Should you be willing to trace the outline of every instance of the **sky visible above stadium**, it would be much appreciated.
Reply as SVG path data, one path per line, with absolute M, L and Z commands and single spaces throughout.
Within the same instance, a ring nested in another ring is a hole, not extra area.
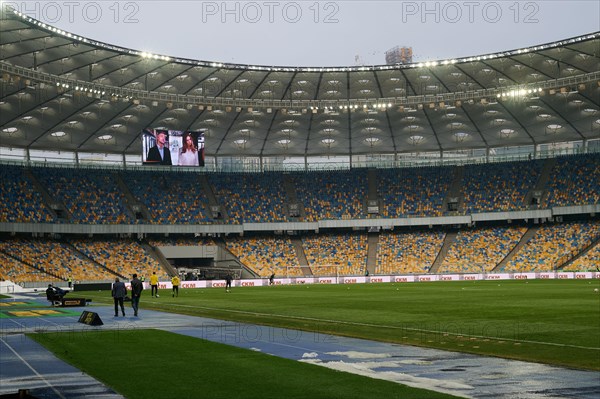
M 332 66 L 385 64 L 385 52 L 395 46 L 412 47 L 415 62 L 483 54 L 547 43 L 600 30 L 600 2 L 595 0 L 497 1 L 383 1 L 349 0 L 328 1 L 302 0 L 247 1 L 147 0 L 126 1 L 98 0 L 94 1 L 2 1 L 3 6 L 9 5 L 30 16 L 70 32 L 107 43 L 163 55 L 229 63 L 286 66 Z

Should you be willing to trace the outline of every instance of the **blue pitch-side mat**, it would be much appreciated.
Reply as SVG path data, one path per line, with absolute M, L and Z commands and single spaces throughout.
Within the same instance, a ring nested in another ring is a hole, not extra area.
M 96 398 L 109 399 L 120 399 L 124 397 L 117 394 L 103 384 L 57 358 L 34 341 L 21 334 L 3 336 L 0 340 L 0 394 L 12 394 L 17 392 L 21 389 L 28 389 L 31 395 L 41 399 L 61 398 L 70 399 Z
M 209 320 L 198 327 L 168 328 L 169 331 L 259 351 L 286 358 L 315 364 L 334 369 L 392 381 L 412 386 L 473 398 L 563 398 L 596 399 L 600 397 L 600 373 L 567 369 L 538 364 L 402 345 L 383 343 L 316 333 Z

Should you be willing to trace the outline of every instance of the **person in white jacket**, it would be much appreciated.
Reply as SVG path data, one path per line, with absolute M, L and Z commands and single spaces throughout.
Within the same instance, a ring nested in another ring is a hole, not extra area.
M 183 138 L 183 145 L 179 157 L 178 165 L 183 166 L 199 166 L 198 151 L 196 144 L 194 142 L 194 138 L 191 132 L 186 132 Z

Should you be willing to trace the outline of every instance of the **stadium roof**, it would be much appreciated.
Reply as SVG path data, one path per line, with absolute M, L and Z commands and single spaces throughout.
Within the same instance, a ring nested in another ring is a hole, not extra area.
M 0 18 L 0 43 L 2 79 L 0 83 L 0 143 L 2 147 L 131 155 L 141 154 L 141 130 L 148 127 L 176 130 L 206 130 L 206 157 L 215 156 L 278 156 L 297 157 L 442 152 L 578 141 L 600 138 L 600 32 L 532 47 L 462 58 L 401 65 L 323 67 L 287 67 L 229 64 L 156 55 L 95 41 L 50 26 L 24 15 L 6 12 Z

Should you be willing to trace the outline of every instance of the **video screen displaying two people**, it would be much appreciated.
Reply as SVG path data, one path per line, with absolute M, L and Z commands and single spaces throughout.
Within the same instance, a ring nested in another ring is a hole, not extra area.
M 142 144 L 143 148 L 142 162 L 149 165 L 184 166 L 204 166 L 204 153 L 205 141 L 204 132 L 152 129 L 148 128 L 143 130 Z

